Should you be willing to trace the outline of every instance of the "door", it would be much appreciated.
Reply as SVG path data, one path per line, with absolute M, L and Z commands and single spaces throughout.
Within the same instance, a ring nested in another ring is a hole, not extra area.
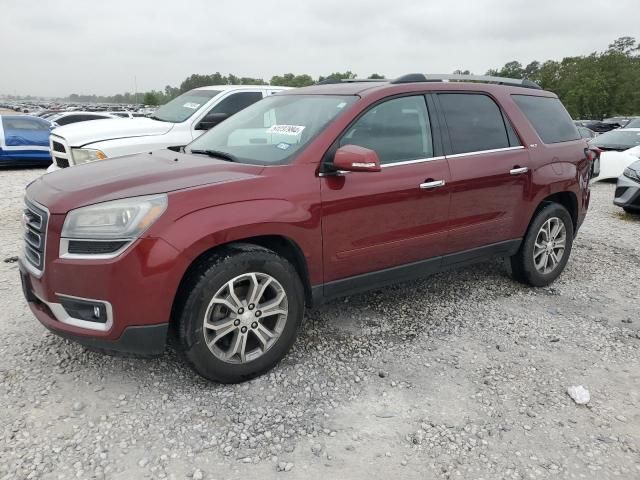
M 49 122 L 42 119 L 23 116 L 25 117 L 2 117 L 2 123 L 4 142 L 2 146 L 4 158 L 32 160 L 50 160 L 49 145 Z
M 509 120 L 490 96 L 477 93 L 441 93 L 435 95 L 446 125 L 449 143 L 445 148 L 451 174 L 450 184 L 451 188 L 450 227 L 446 250 L 447 254 L 478 248 L 513 239 L 517 216 L 526 210 L 526 198 L 530 189 L 531 176 L 528 151 L 523 147 Z
M 431 124 L 424 95 L 416 95 L 391 99 L 375 105 L 351 125 L 337 143 L 336 147 L 350 144 L 372 149 L 378 154 L 382 168 L 379 173 L 352 172 L 339 176 L 324 176 L 321 180 L 323 219 L 322 223 L 325 283 L 440 256 L 445 247 L 449 205 L 449 172 L 446 160 L 439 153 L 439 141 L 435 153 Z M 431 264 L 437 267 L 438 259 Z

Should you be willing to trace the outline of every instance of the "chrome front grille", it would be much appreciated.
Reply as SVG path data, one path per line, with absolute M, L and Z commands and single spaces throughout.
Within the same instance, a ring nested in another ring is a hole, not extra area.
M 73 162 L 71 160 L 71 153 L 66 141 L 61 137 L 54 135 L 50 135 L 50 151 L 53 159 L 56 164 L 59 168 L 66 168 L 70 166 Z
M 25 259 L 37 273 L 42 273 L 44 269 L 46 239 L 46 235 L 49 216 L 45 208 L 39 206 L 30 201 L 25 198 L 25 206 L 23 215 L 24 237 L 25 242 L 24 247 L 24 251 Z

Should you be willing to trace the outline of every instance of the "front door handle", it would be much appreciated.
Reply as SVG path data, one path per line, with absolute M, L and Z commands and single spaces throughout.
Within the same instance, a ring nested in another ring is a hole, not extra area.
M 420 184 L 419 187 L 424 190 L 432 189 L 440 187 L 445 185 L 445 181 L 443 180 L 431 181 L 431 180 Z
M 510 174 L 513 175 L 518 175 L 523 174 L 528 172 L 528 167 L 519 167 L 517 166 L 510 170 Z

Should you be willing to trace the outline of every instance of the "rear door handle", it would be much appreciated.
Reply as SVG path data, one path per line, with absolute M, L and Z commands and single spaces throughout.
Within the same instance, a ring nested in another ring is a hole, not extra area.
M 518 175 L 523 174 L 528 172 L 528 167 L 514 167 L 514 168 L 510 170 L 510 174 L 513 175 Z
M 439 180 L 435 181 L 427 181 L 419 185 L 420 189 L 426 190 L 431 189 L 437 188 L 445 185 L 445 181 L 443 180 Z

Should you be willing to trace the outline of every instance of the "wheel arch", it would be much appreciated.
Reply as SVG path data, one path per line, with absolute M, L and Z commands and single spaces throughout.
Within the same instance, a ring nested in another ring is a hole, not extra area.
M 186 293 L 191 275 L 202 263 L 207 261 L 213 255 L 226 249 L 236 248 L 240 249 L 252 246 L 262 247 L 283 257 L 294 266 L 303 286 L 306 304 L 311 305 L 313 301 L 308 265 L 302 249 L 295 241 L 286 236 L 278 234 L 262 235 L 237 239 L 224 243 L 216 245 L 203 251 L 193 259 L 184 272 L 175 293 L 171 311 L 170 324 L 173 329 L 177 325 L 178 312 Z
M 547 196 L 540 201 L 531 218 L 529 224 L 529 226 L 540 210 L 542 210 L 547 205 L 551 203 L 556 203 L 565 207 L 568 211 L 572 219 L 574 235 L 577 233 L 578 227 L 578 219 L 579 211 L 577 195 L 572 191 L 560 191 Z

